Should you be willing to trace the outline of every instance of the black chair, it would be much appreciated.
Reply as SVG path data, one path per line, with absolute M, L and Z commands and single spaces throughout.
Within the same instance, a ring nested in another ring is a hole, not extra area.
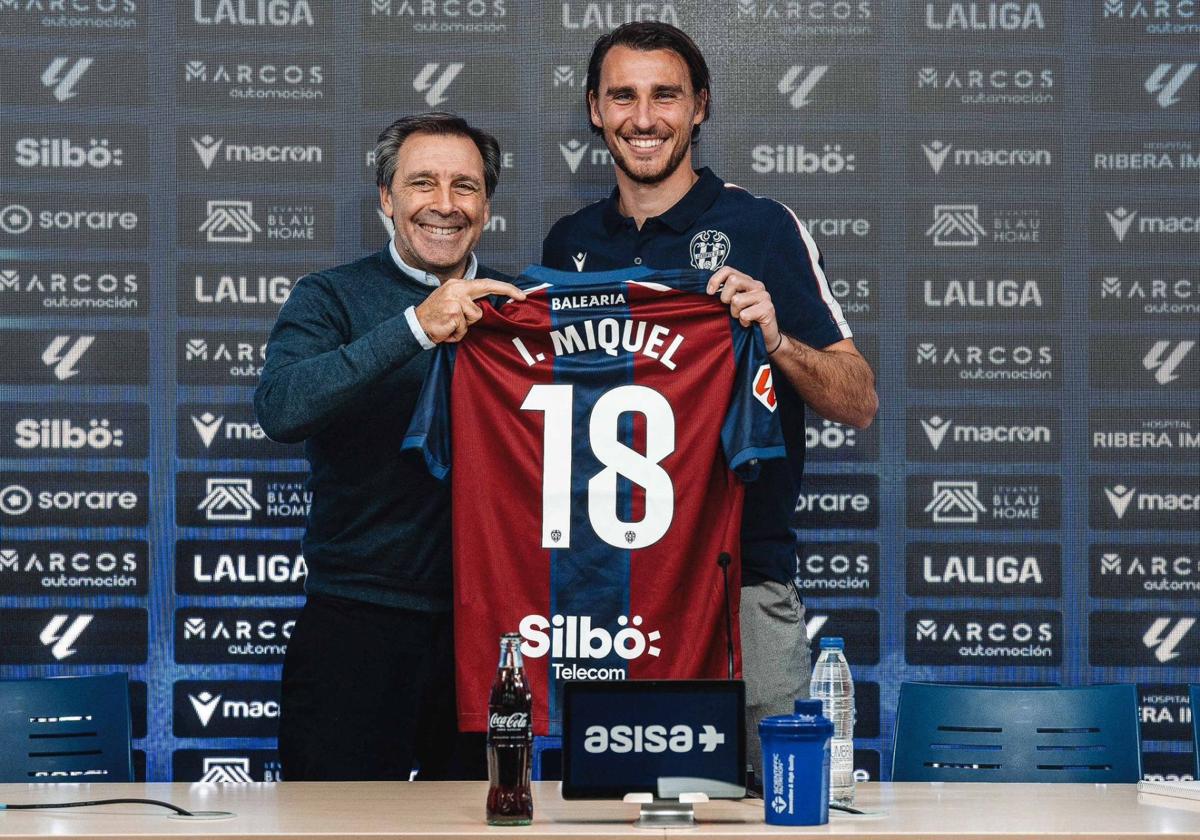
M 0 782 L 11 783 L 45 782 L 128 782 L 133 780 L 131 748 L 131 722 L 128 680 L 125 672 L 107 675 L 0 681 Z
M 1192 724 L 1194 771 L 1194 778 L 1200 779 L 1200 684 L 1189 685 L 1189 690 Z
M 1037 688 L 905 683 L 901 686 L 893 746 L 892 781 L 1135 783 L 1142 777 L 1136 686 L 1130 685 Z

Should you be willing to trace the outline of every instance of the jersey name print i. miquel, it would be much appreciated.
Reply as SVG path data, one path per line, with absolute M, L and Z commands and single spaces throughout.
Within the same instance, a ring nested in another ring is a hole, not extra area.
M 557 272 L 534 265 L 517 280 L 528 299 L 483 305 L 484 314 L 460 344 L 440 346 L 404 445 L 421 449 L 432 472 L 452 478 L 456 654 L 459 722 L 464 731 L 486 730 L 488 690 L 494 675 L 496 639 L 504 632 L 518 631 L 534 696 L 535 733 L 557 734 L 559 727 L 558 687 L 569 679 L 726 678 L 731 640 L 740 674 L 737 618 L 742 480 L 753 480 L 762 459 L 785 457 L 770 370 L 760 331 L 741 327 L 718 298 L 704 294 L 709 272 L 633 269 L 599 273 Z M 724 573 L 717 559 L 724 552 L 734 558 L 727 571 L 734 639 L 726 634 Z

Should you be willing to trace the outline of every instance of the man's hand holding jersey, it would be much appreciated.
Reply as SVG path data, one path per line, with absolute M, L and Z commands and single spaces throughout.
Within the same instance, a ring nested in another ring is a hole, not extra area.
M 784 376 L 799 396 L 823 418 L 864 429 L 871 424 L 878 409 L 878 401 L 874 386 L 874 374 L 850 338 L 843 339 L 823 348 L 813 348 L 780 331 L 770 294 L 763 283 L 729 266 L 725 266 L 715 271 L 708 282 L 707 293 L 719 295 L 721 301 L 730 306 L 731 314 L 744 326 L 759 325 L 773 366 Z
M 766 348 L 771 354 L 777 349 L 782 338 L 776 319 L 774 305 L 765 284 L 726 265 L 716 270 L 708 281 L 707 294 L 718 294 L 721 301 L 730 306 L 731 314 L 746 328 L 757 322 L 762 331 Z
M 431 342 L 436 344 L 461 341 L 470 326 L 483 316 L 483 311 L 475 301 L 483 297 L 493 295 L 506 297 L 521 301 L 525 299 L 525 293 L 510 283 L 483 278 L 470 280 L 452 278 L 443 283 L 415 308 L 417 320 Z

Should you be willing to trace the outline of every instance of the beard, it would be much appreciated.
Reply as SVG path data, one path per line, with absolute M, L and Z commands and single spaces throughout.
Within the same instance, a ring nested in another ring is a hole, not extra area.
M 687 142 L 678 145 L 671 153 L 664 165 L 658 171 L 642 172 L 634 171 L 619 150 L 619 144 L 610 145 L 609 150 L 617 167 L 636 183 L 644 185 L 653 185 L 661 182 L 675 173 L 690 149 L 690 137 Z

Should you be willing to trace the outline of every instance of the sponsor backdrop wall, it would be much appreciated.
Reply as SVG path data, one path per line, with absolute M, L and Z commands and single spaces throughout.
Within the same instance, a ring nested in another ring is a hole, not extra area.
M 699 156 L 727 179 L 791 205 L 825 252 L 830 282 L 878 375 L 882 413 L 868 432 L 810 419 L 810 471 L 796 516 L 798 567 L 811 636 L 844 635 L 858 682 L 860 769 L 886 779 L 897 689 L 903 679 L 1079 684 L 1129 680 L 1141 685 L 1147 773 L 1190 775 L 1185 683 L 1200 681 L 1198 522 L 1200 439 L 1200 200 L 1200 16 L 1190 1 L 952 2 L 945 0 L 715 0 L 711 2 L 522 2 L 518 0 L 0 0 L 0 467 L 0 677 L 126 670 L 131 674 L 139 773 L 152 780 L 276 780 L 277 678 L 306 572 L 297 546 L 306 508 L 302 451 L 264 439 L 249 402 L 269 326 L 299 275 L 379 249 L 389 236 L 373 190 L 371 150 L 377 131 L 401 113 L 454 109 L 499 135 L 505 164 L 481 255 L 509 271 L 536 260 L 548 224 L 610 188 L 610 157 L 585 125 L 582 98 L 585 58 L 595 36 L 634 16 L 676 22 L 695 36 L 713 64 L 715 108 Z

